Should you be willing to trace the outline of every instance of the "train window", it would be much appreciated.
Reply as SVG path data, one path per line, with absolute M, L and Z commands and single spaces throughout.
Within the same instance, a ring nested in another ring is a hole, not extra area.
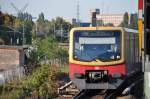
M 94 31 L 90 30 L 92 31 L 76 31 L 74 34 L 74 59 L 82 61 L 94 61 L 98 60 L 103 61 L 112 61 L 119 60 L 121 57 L 121 32 L 119 31 L 106 31 L 98 30 Z

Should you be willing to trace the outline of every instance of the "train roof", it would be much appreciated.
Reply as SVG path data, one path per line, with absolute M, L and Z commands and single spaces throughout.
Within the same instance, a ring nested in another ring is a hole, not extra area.
M 129 28 L 115 27 L 78 27 L 76 28 L 71 29 L 74 30 L 89 30 L 102 29 L 102 30 L 104 29 L 108 30 L 107 29 L 109 30 L 110 29 L 114 30 L 117 29 L 122 29 L 127 32 L 131 33 L 135 33 L 138 34 L 138 30 Z
M 125 31 L 131 33 L 138 33 L 138 30 L 134 29 L 126 28 L 124 28 Z

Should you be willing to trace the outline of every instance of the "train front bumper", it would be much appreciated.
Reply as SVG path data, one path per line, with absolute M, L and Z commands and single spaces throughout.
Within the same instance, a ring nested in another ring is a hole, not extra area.
M 124 81 L 121 79 L 116 79 L 115 81 L 105 82 L 92 83 L 88 83 L 87 84 L 86 79 L 81 79 L 76 78 L 72 79 L 73 82 L 77 87 L 78 88 L 81 90 L 84 89 L 115 89 Z

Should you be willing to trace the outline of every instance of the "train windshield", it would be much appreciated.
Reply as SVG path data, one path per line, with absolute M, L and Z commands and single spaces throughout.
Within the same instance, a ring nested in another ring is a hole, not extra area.
M 74 34 L 74 51 L 73 56 L 75 60 L 84 61 L 95 61 L 99 60 L 104 62 L 111 61 L 115 61 L 120 59 L 121 57 L 121 31 L 114 30 L 114 31 L 99 30 L 91 31 L 93 30 L 90 30 L 86 31 L 76 31 Z

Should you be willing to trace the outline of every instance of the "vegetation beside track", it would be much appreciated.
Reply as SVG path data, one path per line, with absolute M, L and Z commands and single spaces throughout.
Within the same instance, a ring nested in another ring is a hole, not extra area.
M 49 37 L 41 39 L 36 39 L 34 44 L 33 42 L 33 49 L 29 51 L 29 58 L 28 69 L 31 69 L 23 79 L 19 81 L 17 80 L 10 83 L 4 84 L 5 85 L 0 85 L 0 99 L 14 99 L 35 98 L 39 98 L 46 99 L 44 98 L 52 99 L 56 97 L 57 97 L 57 91 L 58 85 L 57 80 L 63 76 L 61 75 L 65 75 L 68 70 L 68 64 L 67 59 L 68 61 L 67 54 L 68 55 L 67 51 L 63 49 L 58 47 L 58 43 L 52 38 Z M 51 60 L 56 59 L 58 60 L 63 57 L 63 59 L 60 63 L 51 62 Z M 63 65 L 62 67 L 61 64 L 59 64 L 62 63 Z M 48 63 L 46 62 L 49 61 Z
M 56 81 L 57 77 L 58 77 L 62 74 L 58 68 L 52 66 L 44 65 L 42 66 L 37 68 L 31 75 L 27 76 L 24 80 L 20 81 L 16 81 L 5 85 L 6 86 L 1 86 L 0 89 L 1 89 L 0 96 L 1 99 L 17 99 L 23 97 L 21 98 L 28 97 L 34 97 L 32 96 L 41 97 L 47 97 L 51 99 L 52 98 L 56 97 L 57 93 L 56 94 L 57 90 L 57 86 Z

